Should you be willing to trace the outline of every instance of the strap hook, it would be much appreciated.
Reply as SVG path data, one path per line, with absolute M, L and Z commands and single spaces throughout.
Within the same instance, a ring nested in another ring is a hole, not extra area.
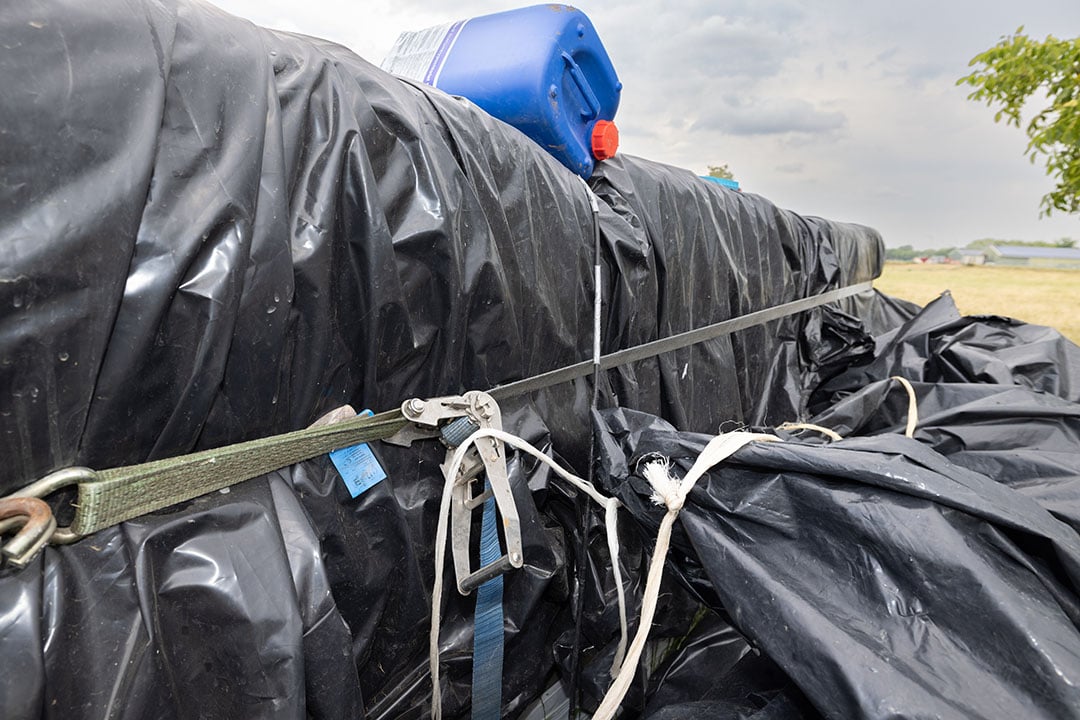
M 49 511 L 49 516 L 52 520 L 52 526 L 45 542 L 55 545 L 71 544 L 85 536 L 76 533 L 69 527 L 58 527 L 53 513 L 44 499 L 55 492 L 69 486 L 96 480 L 99 475 L 93 470 L 86 467 L 75 466 L 55 471 L 0 500 L 0 507 L 9 500 L 31 499 L 42 503 Z M 10 522 L 0 522 L 0 533 L 19 525 L 19 523 Z M 22 534 L 5 546 L 3 552 L 7 553 L 8 549 Z M 26 563 L 30 560 L 37 549 L 26 558 Z M 12 564 L 16 564 L 13 560 L 9 560 Z M 22 532 L 26 532 L 25 525 Z M 20 543 L 16 548 L 22 547 Z
M 49 505 L 41 499 L 31 497 L 8 497 L 0 500 L 0 534 L 18 528 L 15 536 L 3 546 L 0 552 L 9 564 L 20 569 L 25 568 L 50 539 L 58 525 Z

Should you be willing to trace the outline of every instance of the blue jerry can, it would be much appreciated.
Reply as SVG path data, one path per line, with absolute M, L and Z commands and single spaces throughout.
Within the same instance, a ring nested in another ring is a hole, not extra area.
M 568 6 L 551 4 L 528 7 L 474 18 L 401 35 L 383 63 L 384 70 L 438 87 L 446 92 L 468 98 L 490 114 L 516 127 L 574 172 L 588 179 L 596 162 L 614 156 L 618 143 L 618 132 L 613 122 L 622 88 L 612 64 L 591 22 L 581 11 Z

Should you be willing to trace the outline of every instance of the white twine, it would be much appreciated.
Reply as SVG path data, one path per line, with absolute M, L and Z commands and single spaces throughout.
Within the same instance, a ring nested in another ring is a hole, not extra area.
M 905 433 L 906 437 L 913 438 L 918 421 L 918 409 L 916 393 L 911 383 L 905 378 L 901 376 L 892 376 L 888 379 L 896 381 L 906 390 L 909 402 Z M 843 439 L 840 434 L 826 427 L 810 423 L 799 423 L 787 422 L 776 427 L 781 430 L 809 430 L 821 433 L 835 442 Z
M 710 469 L 750 442 L 779 442 L 777 436 L 739 431 L 714 437 L 706 446 L 684 478 L 680 480 L 671 476 L 669 462 L 662 460 L 645 465 L 641 473 L 654 489 L 652 500 L 668 509 L 661 522 L 648 573 L 638 628 L 619 672 L 594 715 L 592 720 L 609 720 L 613 718 L 632 682 L 651 627 L 658 599 L 663 568 L 669 547 L 673 524 L 689 493 L 700 478 Z
M 773 435 L 737 431 L 716 436 L 707 444 L 687 474 L 681 480 L 671 475 L 669 461 L 663 459 L 644 465 L 641 473 L 653 489 L 652 502 L 668 509 L 661 522 L 648 572 L 637 632 L 627 648 L 628 630 L 623 582 L 618 560 L 617 511 L 621 505 L 617 499 L 604 496 L 585 480 L 570 473 L 523 439 L 496 429 L 481 429 L 469 437 L 454 453 L 447 473 L 436 536 L 436 570 L 432 601 L 432 620 L 430 636 L 430 663 L 433 686 L 433 719 L 441 719 L 441 695 L 439 689 L 438 646 L 445 551 L 453 483 L 469 448 L 476 440 L 485 437 L 497 439 L 530 455 L 549 466 L 559 476 L 587 495 L 605 509 L 605 524 L 615 583 L 617 588 L 621 635 L 611 673 L 614 679 L 592 720 L 612 720 L 632 682 L 649 634 L 657 605 L 665 560 L 669 549 L 673 525 L 689 493 L 705 473 L 751 442 L 775 442 L 781 439 Z M 891 376 L 907 390 L 909 405 L 905 435 L 912 438 L 918 422 L 917 398 L 912 383 L 900 376 Z M 787 423 L 781 429 L 806 429 L 821 432 L 835 441 L 843 438 L 835 431 L 816 425 Z
M 441 702 L 439 660 L 439 633 L 441 622 L 441 605 L 443 590 L 443 572 L 453 486 L 469 448 L 480 438 L 492 438 L 524 452 L 547 465 L 560 477 L 584 493 L 605 510 L 605 527 L 616 587 L 620 621 L 621 635 L 611 670 L 612 677 L 616 677 L 623 666 L 628 636 L 625 595 L 619 563 L 620 548 L 617 531 L 617 511 L 621 504 L 617 499 L 604 496 L 591 484 L 568 471 L 525 440 L 504 431 L 490 428 L 482 428 L 471 435 L 455 450 L 446 473 L 447 478 L 441 501 L 435 543 L 435 576 L 432 597 L 431 624 L 429 636 L 429 661 L 433 690 L 432 713 L 434 720 L 441 719 Z

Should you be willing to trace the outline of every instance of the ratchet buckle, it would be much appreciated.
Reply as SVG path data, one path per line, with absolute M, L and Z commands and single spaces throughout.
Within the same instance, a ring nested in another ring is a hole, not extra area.
M 523 565 L 522 543 L 519 517 L 509 482 L 504 444 L 496 438 L 485 436 L 475 438 L 455 478 L 447 477 L 455 450 L 480 429 L 502 429 L 500 410 L 495 400 L 486 392 L 470 391 L 462 395 L 436 398 L 426 400 L 415 398 L 402 403 L 402 413 L 411 423 L 386 442 L 408 446 L 416 439 L 439 438 L 448 448 L 445 460 L 441 467 L 446 481 L 452 483 L 450 535 L 458 591 L 465 596 L 487 581 Z M 493 496 L 500 517 L 506 551 L 498 560 L 473 571 L 470 550 L 473 512 Z M 482 475 L 486 475 L 488 489 L 484 487 Z

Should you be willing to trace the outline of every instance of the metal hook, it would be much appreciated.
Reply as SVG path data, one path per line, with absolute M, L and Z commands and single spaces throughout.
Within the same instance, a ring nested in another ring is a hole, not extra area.
M 20 569 L 26 567 L 51 538 L 58 527 L 50 506 L 41 499 L 30 497 L 9 497 L 0 500 L 0 525 L 6 530 L 21 526 L 14 538 L 4 545 L 0 551 L 10 564 Z
M 62 488 L 97 479 L 98 475 L 95 471 L 89 468 L 76 466 L 58 470 L 0 500 L 0 504 L 10 499 L 30 498 L 35 499 L 44 498 Z M 53 530 L 46 542 L 56 545 L 70 544 L 79 540 L 84 536 L 73 532 L 70 527 L 56 528 L 55 517 L 52 522 Z M 0 534 L 14 526 L 18 523 L 0 521 Z M 12 564 L 16 563 L 11 559 Z

